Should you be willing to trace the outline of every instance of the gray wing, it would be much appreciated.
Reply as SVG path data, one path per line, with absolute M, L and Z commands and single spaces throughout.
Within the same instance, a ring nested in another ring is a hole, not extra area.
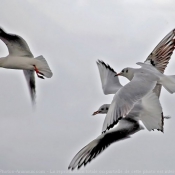
M 17 35 L 13 34 L 6 33 L 1 27 L 0 30 L 0 38 L 6 45 L 8 49 L 9 53 L 9 55 L 14 56 L 18 56 L 23 57 L 27 56 L 28 57 L 33 57 L 33 56 L 29 48 L 29 47 L 26 42 L 23 38 Z
M 162 73 L 164 73 L 164 71 L 167 65 L 168 64 L 172 54 L 175 48 L 175 29 L 174 29 L 164 37 L 151 53 L 145 61 L 146 63 L 146 61 L 150 61 L 150 63 L 154 66 Z
M 133 79 L 116 93 L 110 106 L 108 112 L 104 121 L 103 126 L 102 132 L 104 132 L 108 129 L 112 128 L 115 124 L 117 124 L 119 120 L 127 115 L 132 109 L 136 103 L 137 102 L 143 98 L 146 95 L 153 90 L 156 85 L 157 81 L 156 80 L 157 77 L 152 76 L 148 75 L 145 72 L 144 74 L 140 73 L 135 73 Z
M 34 71 L 30 70 L 23 70 L 25 76 L 28 86 L 32 102 L 33 102 L 34 105 L 35 103 L 36 94 L 35 85 L 35 80 Z
M 122 87 L 123 87 L 120 83 L 118 77 L 113 77 L 117 74 L 116 73 L 113 68 L 112 68 L 108 65 L 103 62 L 104 61 L 98 60 L 97 65 L 99 70 L 102 86 L 103 91 L 105 95 L 110 94 L 114 94 Z
M 87 145 L 78 152 L 72 160 L 68 168 L 72 170 L 76 168 L 76 167 L 79 168 L 84 165 L 84 166 L 96 157 L 110 145 L 115 142 L 125 139 L 129 138 L 130 136 L 131 135 L 143 129 L 138 122 L 138 121 L 135 120 L 130 118 L 127 118 L 120 120 L 116 128 L 114 128 L 99 136 L 94 140 Z
M 175 48 L 175 29 L 174 29 L 164 37 L 151 53 L 145 61 L 150 61 L 151 64 L 157 68 L 160 72 L 164 73 L 164 71 L 168 64 L 172 54 Z M 153 91 L 154 91 L 159 98 L 161 90 L 162 85 L 158 84 L 157 84 Z

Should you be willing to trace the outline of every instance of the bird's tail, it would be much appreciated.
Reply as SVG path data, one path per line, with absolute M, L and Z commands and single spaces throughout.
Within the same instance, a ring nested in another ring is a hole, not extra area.
M 39 61 L 37 65 L 37 69 L 39 70 L 39 73 L 40 71 L 43 75 L 44 76 L 48 78 L 51 78 L 53 74 L 45 58 L 41 55 L 41 56 L 36 57 L 35 59 L 37 59 Z
M 161 79 L 161 83 L 165 89 L 171 93 L 174 93 L 175 91 L 175 75 L 170 75 L 168 76 L 167 75 L 163 76 L 163 78 Z

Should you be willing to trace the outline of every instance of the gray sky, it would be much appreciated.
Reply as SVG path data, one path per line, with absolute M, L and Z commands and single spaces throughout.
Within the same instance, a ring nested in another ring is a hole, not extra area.
M 0 172 L 10 170 L 14 171 L 19 170 L 44 171 L 46 175 L 56 171 L 55 174 L 59 174 L 59 171 L 64 171 L 68 174 L 67 168 L 74 155 L 83 147 L 100 134 L 103 122 L 105 116 L 91 116 L 94 111 L 98 109 L 100 105 L 112 102 L 112 96 L 105 96 L 102 91 L 100 79 L 96 63 L 96 59 L 101 59 L 112 66 L 116 71 L 120 71 L 124 67 L 130 66 L 136 67 L 135 63 L 139 61 L 144 61 L 153 49 L 163 37 L 175 27 L 175 1 L 171 0 L 153 0 L 151 1 L 143 0 L 41 0 L 1 0 L 0 11 L 0 15 L 1 27 L 10 33 L 14 33 L 23 37 L 28 43 L 31 50 L 35 56 L 43 55 L 47 60 L 54 74 L 53 78 L 44 80 L 36 78 L 37 92 L 37 109 L 33 112 L 26 83 L 22 71 L 1 69 L 0 74 L 1 79 L 0 104 L 1 108 L 0 123 Z M 164 110 L 164 114 L 173 117 L 169 120 L 165 121 L 164 134 L 155 131 L 149 132 L 145 130 L 133 135 L 131 139 L 115 143 L 107 149 L 94 160 L 84 168 L 81 168 L 79 172 L 89 174 L 88 172 L 93 171 L 100 175 L 100 171 L 104 172 L 121 170 L 124 173 L 127 169 L 130 174 L 137 170 L 141 174 L 152 171 L 160 171 L 171 170 L 175 172 L 175 168 L 174 164 L 175 160 L 175 110 L 174 106 L 175 100 L 175 95 L 171 95 L 163 89 L 161 96 L 161 103 Z M 175 55 L 174 53 L 166 71 L 167 74 L 175 74 Z M 0 56 L 5 56 L 8 54 L 7 49 L 4 43 L 0 41 Z M 127 79 L 121 78 L 121 83 L 126 83 Z M 12 174 L 20 174 L 16 172 Z

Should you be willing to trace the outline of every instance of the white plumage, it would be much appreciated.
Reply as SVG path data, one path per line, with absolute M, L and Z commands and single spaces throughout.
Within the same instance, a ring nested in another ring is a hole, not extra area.
M 6 45 L 8 49 L 9 53 L 9 55 L 5 57 L 1 57 L 0 60 L 0 67 L 6 68 L 9 69 L 22 69 L 24 72 L 25 77 L 28 85 L 32 101 L 35 103 L 35 82 L 34 71 L 36 72 L 38 77 L 44 79 L 44 77 L 51 78 L 52 76 L 52 71 L 51 71 L 47 62 L 43 56 L 41 56 L 34 58 L 34 57 L 29 48 L 29 47 L 26 42 L 23 38 L 17 35 L 11 34 L 6 33 L 3 29 L 0 28 L 0 38 Z

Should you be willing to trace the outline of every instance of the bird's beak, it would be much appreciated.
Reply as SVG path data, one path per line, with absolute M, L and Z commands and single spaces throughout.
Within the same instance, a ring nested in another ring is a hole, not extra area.
M 117 76 L 121 75 L 121 73 L 119 73 L 114 76 L 114 77 Z
M 100 111 L 97 111 L 92 114 L 93 115 L 95 115 L 100 113 Z

